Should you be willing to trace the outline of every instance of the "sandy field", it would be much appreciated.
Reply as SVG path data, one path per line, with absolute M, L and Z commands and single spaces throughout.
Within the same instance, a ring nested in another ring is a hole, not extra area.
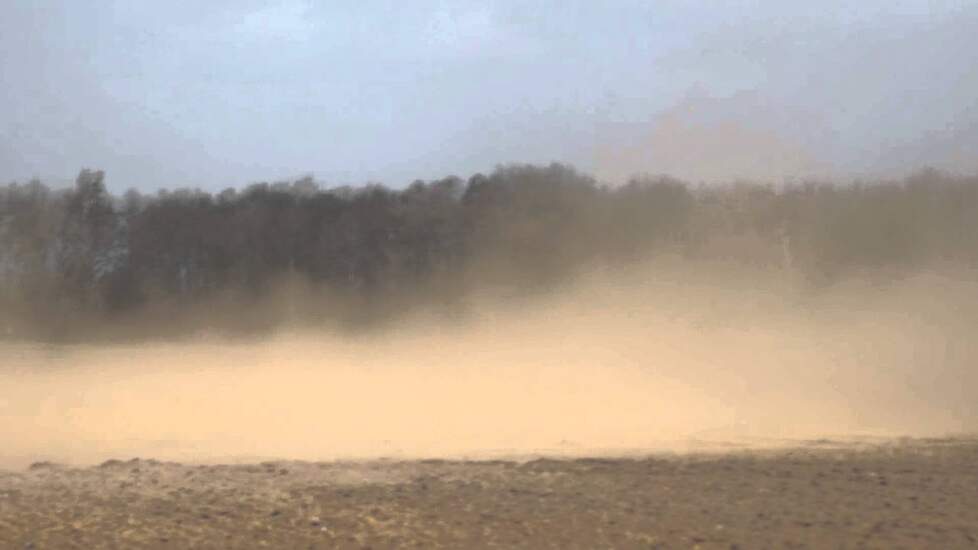
M 538 459 L 473 461 L 272 462 L 231 465 L 193 465 L 134 459 L 78 469 L 40 462 L 24 470 L 0 473 L 0 548 L 357 548 L 978 548 L 978 439 L 934 439 L 839 444 L 817 440 L 796 448 L 761 451 L 738 450 L 610 459 Z

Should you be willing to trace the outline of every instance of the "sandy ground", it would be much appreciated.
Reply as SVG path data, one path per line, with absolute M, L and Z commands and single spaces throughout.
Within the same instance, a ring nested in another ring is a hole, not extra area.
M 606 459 L 537 459 L 477 461 L 268 462 L 248 465 L 193 465 L 134 459 L 78 469 L 40 462 L 25 470 L 0 472 L 0 548 L 10 548 L 548 548 L 978 548 L 978 438 L 878 442 L 859 445 L 817 441 L 793 449 L 715 452 Z

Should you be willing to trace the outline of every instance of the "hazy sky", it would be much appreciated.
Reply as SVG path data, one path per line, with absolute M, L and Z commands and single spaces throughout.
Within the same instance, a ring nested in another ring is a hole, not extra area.
M 312 173 L 327 183 L 352 183 L 375 179 L 398 187 L 414 179 L 491 170 L 496 163 L 564 161 L 611 181 L 635 172 L 666 172 L 700 181 L 749 177 L 773 179 L 818 175 L 900 174 L 927 164 L 961 172 L 978 172 L 978 2 L 926 0 L 804 1 L 637 1 L 445 2 L 411 1 L 315 2 L 311 0 L 107 1 L 3 0 L 0 7 L 0 182 L 37 176 L 55 183 L 71 180 L 81 167 L 105 168 L 112 189 L 194 186 L 210 189 Z

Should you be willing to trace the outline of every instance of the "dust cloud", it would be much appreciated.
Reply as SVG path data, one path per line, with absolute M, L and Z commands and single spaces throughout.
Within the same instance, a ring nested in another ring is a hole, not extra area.
M 820 290 L 798 283 L 790 273 L 741 267 L 650 264 L 625 270 L 592 272 L 560 293 L 508 305 L 496 295 L 473 299 L 465 320 L 419 314 L 384 331 L 355 335 L 309 330 L 287 330 L 260 340 L 232 341 L 201 337 L 191 342 L 107 346 L 5 344 L 0 350 L 0 467 L 13 468 L 42 460 L 82 464 L 129 457 L 211 462 L 281 458 L 315 460 L 333 459 L 604 454 L 690 449 L 713 441 L 757 445 L 816 438 L 947 435 L 973 431 L 978 423 L 978 338 L 978 280 L 973 273 L 926 273 L 874 285 L 861 278 Z

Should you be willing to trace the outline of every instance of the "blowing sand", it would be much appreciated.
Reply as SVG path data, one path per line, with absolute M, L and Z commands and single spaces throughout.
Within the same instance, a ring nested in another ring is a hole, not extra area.
M 840 546 L 842 542 L 948 547 L 973 545 L 978 511 L 975 442 L 962 438 L 896 446 L 887 442 L 902 437 L 943 437 L 974 433 L 978 424 L 978 342 L 974 339 L 978 286 L 969 279 L 926 274 L 880 285 L 856 283 L 815 291 L 788 279 L 744 273 L 723 280 L 677 272 L 591 275 L 563 293 L 509 304 L 497 294 L 471 304 L 462 320 L 449 321 L 435 313 L 405 321 L 393 330 L 351 336 L 315 330 L 286 330 L 255 342 L 203 338 L 182 342 L 87 346 L 5 345 L 0 351 L 0 468 L 10 471 L 0 478 L 0 545 L 36 547 L 271 547 L 508 546 L 612 547 L 793 545 Z M 812 449 L 814 439 L 872 446 L 869 451 Z M 687 458 L 642 458 L 677 451 Z M 425 459 L 517 462 L 416 462 Z M 757 455 L 764 449 L 781 449 L 781 454 Z M 600 456 L 602 461 L 568 459 Z
M 660 270 L 584 278 L 572 290 L 504 308 L 498 295 L 473 304 L 463 323 L 416 317 L 388 331 L 346 337 L 323 331 L 286 331 L 259 341 L 233 342 L 202 338 L 191 342 L 96 346 L 9 345 L 1 349 L 0 466 L 18 468 L 40 460 L 83 465 L 132 456 L 199 462 L 269 459 L 323 460 L 357 458 L 472 458 L 523 454 L 603 455 L 652 450 L 680 450 L 704 441 L 773 444 L 824 437 L 903 436 L 945 436 L 975 431 L 978 417 L 978 341 L 970 337 L 978 320 L 978 284 L 928 275 L 882 286 L 841 287 L 817 294 L 803 291 L 765 273 L 764 287 L 749 273 L 728 276 L 721 287 L 713 279 Z

